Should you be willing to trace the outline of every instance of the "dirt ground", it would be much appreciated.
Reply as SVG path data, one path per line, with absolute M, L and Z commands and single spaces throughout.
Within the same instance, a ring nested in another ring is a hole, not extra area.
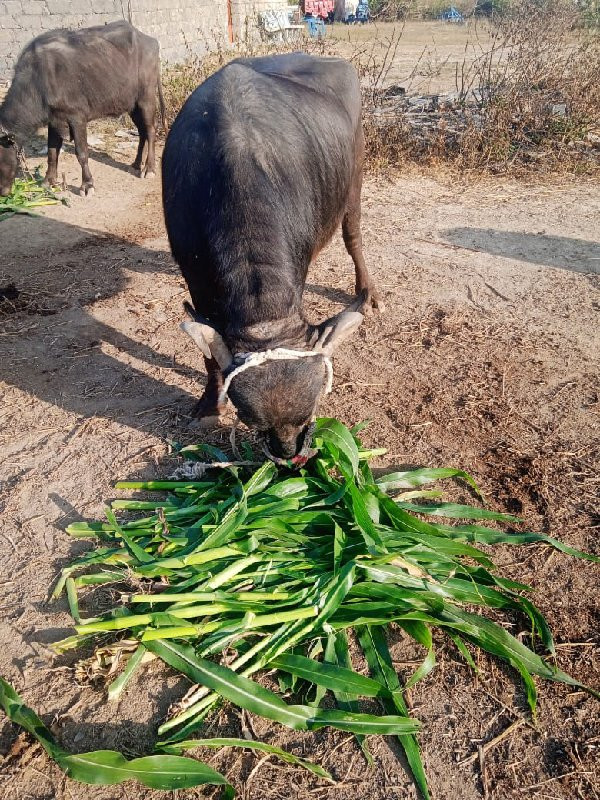
M 71 630 L 65 601 L 47 604 L 47 592 L 62 565 L 89 545 L 69 538 L 63 530 L 70 521 L 99 516 L 116 480 L 166 476 L 174 463 L 167 440 L 228 442 L 230 415 L 220 429 L 205 432 L 195 427 L 189 413 L 204 380 L 199 355 L 178 327 L 186 291 L 168 250 L 160 209 L 159 183 L 139 180 L 126 169 L 127 148 L 113 146 L 93 158 L 96 196 L 87 200 L 70 193 L 70 207 L 52 207 L 40 218 L 14 217 L 0 223 L 0 454 L 0 669 L 72 751 L 115 747 L 133 755 L 150 752 L 156 729 L 171 703 L 186 691 L 186 682 L 155 661 L 141 671 L 115 707 L 107 703 L 101 687 L 75 680 L 75 655 L 55 659 L 48 646 Z M 575 546 L 598 553 L 599 428 L 600 184 L 578 180 L 559 184 L 493 183 L 458 185 L 455 180 L 410 173 L 393 180 L 368 178 L 364 192 L 364 235 L 367 260 L 385 298 L 387 314 L 370 317 L 335 359 L 335 386 L 321 410 L 351 423 L 371 419 L 364 441 L 390 450 L 376 465 L 459 466 L 472 472 L 493 507 L 522 514 L 529 529 L 545 531 Z M 570 688 L 540 682 L 538 721 L 531 722 L 516 674 L 481 655 L 476 677 L 442 636 L 438 636 L 438 667 L 408 695 L 413 714 L 424 722 L 421 747 L 435 800 L 593 800 L 599 797 L 600 708 L 596 700 Z M 374 738 L 375 769 L 368 769 L 352 736 L 325 731 L 303 735 L 254 719 L 255 735 L 315 759 L 333 772 L 338 783 L 332 787 L 299 770 L 244 751 L 200 754 L 227 773 L 245 800 L 308 798 L 319 800 L 406 800 L 417 797 L 393 744 Z M 540 546 L 495 548 L 506 575 L 535 586 L 535 600 L 555 631 L 559 666 L 595 688 L 600 686 L 598 568 Z M 157 800 L 162 794 L 136 786 L 88 787 L 66 780 L 41 749 L 0 716 L 0 796 L 44 800 Z M 307 314 L 314 321 L 342 307 L 354 282 L 350 262 L 339 235 L 319 258 L 305 292 Z M 404 674 L 421 654 L 399 634 L 393 650 L 398 670 Z M 229 708 L 211 722 L 210 733 L 240 735 L 241 718 Z M 80 182 L 73 154 L 61 161 L 69 185 Z M 179 800 L 219 796 L 217 789 L 173 792 Z M 90 614 L 97 594 L 84 605 Z
M 382 78 L 384 84 L 399 83 L 411 94 L 458 91 L 463 80 L 468 84 L 473 63 L 492 47 L 492 38 L 488 24 L 483 18 L 473 18 L 463 25 L 450 24 L 439 21 L 409 20 L 396 22 L 377 22 L 367 25 L 350 26 L 339 24 L 327 29 L 326 47 L 336 42 L 340 54 L 368 64 L 373 61 L 380 64 L 384 59 L 389 60 L 389 69 Z

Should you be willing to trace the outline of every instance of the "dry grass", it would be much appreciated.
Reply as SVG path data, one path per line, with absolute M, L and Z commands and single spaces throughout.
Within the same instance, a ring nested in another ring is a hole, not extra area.
M 429 124 L 422 127 L 411 125 L 405 103 L 389 103 L 389 78 L 404 43 L 401 28 L 378 44 L 379 52 L 372 46 L 356 59 L 365 87 L 365 128 L 371 165 L 376 167 L 412 161 L 423 163 L 447 162 L 460 170 L 483 170 L 498 173 L 529 171 L 555 172 L 572 171 L 589 173 L 598 171 L 599 163 L 597 146 L 600 142 L 600 94 L 597 77 L 600 66 L 600 37 L 579 27 L 579 14 L 564 0 L 553 0 L 542 8 L 536 3 L 526 0 L 492 27 L 484 26 L 485 36 L 467 41 L 463 59 L 454 63 L 453 100 L 430 117 Z M 421 58 L 403 86 L 410 95 L 412 79 L 424 70 Z

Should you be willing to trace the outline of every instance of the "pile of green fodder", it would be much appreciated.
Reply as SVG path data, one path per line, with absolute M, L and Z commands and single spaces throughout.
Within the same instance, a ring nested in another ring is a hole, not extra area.
M 66 204 L 66 199 L 59 196 L 53 189 L 42 184 L 41 175 L 37 169 L 34 177 L 15 178 L 10 194 L 4 197 L 0 196 L 0 221 L 8 218 L 16 214 L 36 215 L 34 209 L 57 204 L 61 202 Z
M 117 488 L 166 493 L 162 500 L 114 500 L 104 523 L 75 523 L 66 530 L 73 536 L 98 539 L 98 546 L 64 568 L 53 595 L 66 591 L 77 633 L 54 646 L 58 653 L 91 641 L 101 647 L 104 659 L 119 658 L 126 668 L 109 687 L 109 696 L 117 697 L 149 651 L 195 684 L 173 715 L 159 727 L 158 755 L 122 764 L 123 756 L 108 750 L 122 772 L 107 775 L 102 757 L 89 753 L 101 766 L 72 776 L 94 782 L 134 776 L 150 785 L 158 785 L 153 767 L 141 772 L 136 762 L 174 758 L 179 766 L 159 785 L 177 787 L 205 781 L 226 782 L 217 772 L 197 774 L 201 763 L 178 755 L 200 744 L 215 747 L 233 745 L 265 750 L 329 778 L 322 768 L 257 741 L 192 738 L 212 709 L 224 700 L 295 730 L 312 730 L 325 726 L 355 733 L 368 759 L 367 735 L 398 736 L 422 796 L 429 796 L 418 744 L 419 721 L 410 717 L 403 693 L 430 672 L 435 663 L 431 629 L 439 627 L 449 635 L 466 661 L 475 667 L 467 643 L 497 656 L 521 673 L 532 713 L 536 704 L 535 676 L 580 685 L 475 608 L 516 612 L 529 621 L 532 644 L 554 654 L 552 635 L 543 616 L 527 596 L 528 586 L 499 576 L 489 554 L 479 544 L 544 542 L 575 557 L 599 560 L 540 534 L 505 532 L 485 526 L 480 521 L 518 522 L 517 518 L 478 507 L 442 502 L 439 491 L 421 488 L 439 479 L 456 477 L 478 492 L 472 477 L 456 469 L 415 469 L 374 478 L 367 460 L 382 451 L 365 451 L 356 434 L 334 419 L 319 419 L 315 431 L 316 455 L 297 474 L 268 463 L 200 470 L 200 479 L 117 483 Z M 399 626 L 428 651 L 423 662 L 403 685 L 393 667 L 386 637 L 391 624 Z M 137 587 L 137 591 L 122 593 L 119 606 L 92 619 L 80 619 L 77 591 L 101 584 Z M 181 449 L 187 458 L 226 460 L 225 453 L 204 444 Z M 371 676 L 354 671 L 349 640 L 351 630 Z M 267 689 L 256 680 L 265 669 L 277 671 L 279 691 Z M 377 698 L 381 714 L 361 712 L 360 699 Z M 336 709 L 321 707 L 327 691 L 334 697 Z M 115 512 L 127 512 L 128 519 L 118 521 Z

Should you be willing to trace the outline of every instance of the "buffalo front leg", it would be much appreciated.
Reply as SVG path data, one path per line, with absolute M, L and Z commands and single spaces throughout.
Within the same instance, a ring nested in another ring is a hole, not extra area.
M 224 410 L 224 406 L 219 404 L 219 396 L 223 383 L 223 379 L 220 367 L 215 359 L 205 357 L 205 365 L 207 372 L 207 383 L 203 395 L 195 406 L 192 412 L 194 417 L 201 418 L 219 416 Z
M 80 195 L 91 196 L 94 192 L 94 182 L 89 168 L 88 159 L 87 128 L 86 122 L 76 121 L 70 123 L 70 127 L 73 138 L 76 156 L 82 170 L 82 183 L 80 191 Z
M 63 138 L 57 129 L 49 124 L 48 127 L 48 168 L 43 183 L 51 187 L 57 185 L 58 178 L 57 173 L 58 160 L 63 141 Z

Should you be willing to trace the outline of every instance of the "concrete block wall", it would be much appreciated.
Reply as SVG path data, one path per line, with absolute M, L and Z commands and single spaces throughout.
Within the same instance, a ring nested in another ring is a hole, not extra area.
M 183 61 L 192 54 L 200 55 L 214 48 L 217 42 L 228 42 L 228 3 L 230 3 L 234 37 L 243 38 L 255 28 L 258 12 L 267 8 L 287 7 L 287 0 L 0 0 L 0 81 L 10 80 L 14 65 L 21 50 L 32 39 L 45 31 L 63 27 L 72 28 L 100 25 L 119 19 L 128 19 L 141 30 L 156 37 L 160 41 L 162 60 L 172 62 Z

